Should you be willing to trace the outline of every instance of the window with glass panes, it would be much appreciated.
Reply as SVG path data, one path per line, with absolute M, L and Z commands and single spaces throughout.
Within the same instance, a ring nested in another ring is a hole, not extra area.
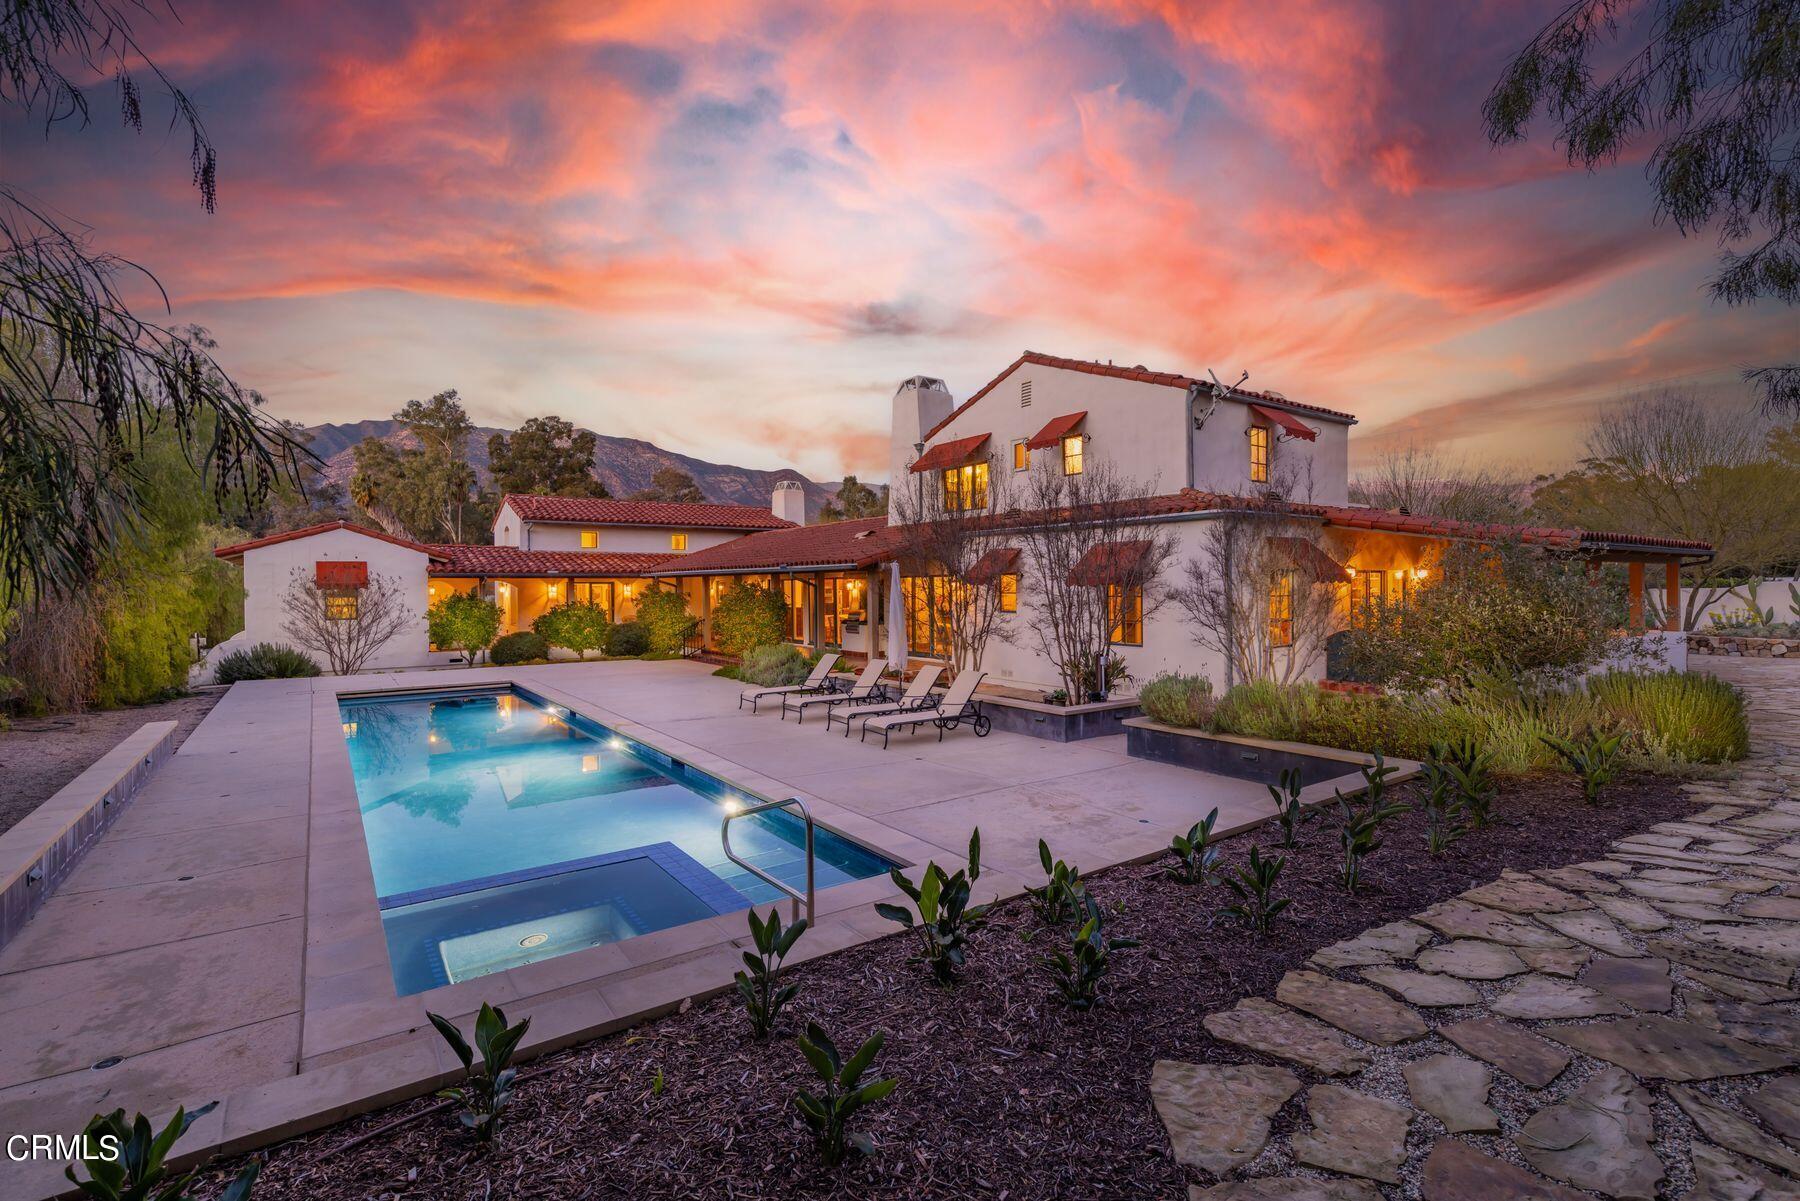
M 598 606 L 610 616 L 614 611 L 614 597 L 615 585 L 614 581 L 599 581 L 579 580 L 574 583 L 572 591 L 572 598 L 575 603 Z
M 1065 475 L 1081 474 L 1084 467 L 1084 436 L 1074 433 L 1064 438 L 1061 444 L 1063 467 Z
M 1290 647 L 1293 643 L 1293 611 L 1295 574 L 1289 570 L 1277 574 L 1271 584 L 1268 606 L 1269 642 L 1272 647 Z
M 945 510 L 951 512 L 969 511 L 986 508 L 988 503 L 988 463 L 981 462 L 945 469 L 943 476 L 943 502 Z
M 1143 645 L 1143 595 L 1141 587 L 1110 584 L 1107 588 L 1108 618 L 1111 625 L 1111 643 L 1124 645 Z
M 1356 570 L 1351 577 L 1349 598 L 1351 623 L 1353 627 L 1364 627 L 1386 601 L 1386 572 L 1379 570 Z
M 1249 446 L 1249 477 L 1252 483 L 1268 483 L 1270 478 L 1271 430 L 1264 426 L 1251 426 L 1247 431 Z
M 332 621 L 355 620 L 359 615 L 359 595 L 355 589 L 337 589 L 327 591 L 325 598 L 326 617 Z

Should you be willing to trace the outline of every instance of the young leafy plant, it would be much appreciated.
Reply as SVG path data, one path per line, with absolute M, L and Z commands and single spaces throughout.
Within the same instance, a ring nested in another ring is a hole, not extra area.
M 918 933 L 920 952 L 914 959 L 927 964 L 940 983 L 951 984 L 965 961 L 969 935 L 985 924 L 990 905 L 970 905 L 973 884 L 980 874 L 980 833 L 978 827 L 971 835 L 967 868 L 948 875 L 934 862 L 930 863 L 916 886 L 896 867 L 890 869 L 890 877 L 917 908 L 917 919 L 907 907 L 884 903 L 875 904 L 877 913 Z
M 1044 886 L 1026 889 L 1042 925 L 1062 925 L 1072 922 L 1081 914 L 1087 893 L 1078 868 L 1059 859 L 1053 860 L 1046 841 L 1039 839 L 1040 860 L 1047 877 Z
M 1165 869 L 1165 874 L 1182 884 L 1195 885 L 1207 883 L 1215 874 L 1220 852 L 1212 843 L 1212 835 L 1220 812 L 1215 806 L 1203 820 L 1193 825 L 1185 836 L 1177 835 L 1172 840 L 1170 848 L 1177 862 Z
M 1497 785 L 1493 777 L 1494 752 L 1479 745 L 1472 736 L 1465 736 L 1451 744 L 1432 744 L 1430 757 L 1442 763 L 1449 775 L 1456 793 L 1456 804 L 1470 830 L 1480 830 L 1490 824 L 1492 804 L 1497 791 Z
M 1083 896 L 1083 906 L 1087 919 L 1072 936 L 1069 950 L 1053 952 L 1039 961 L 1041 966 L 1051 977 L 1064 1003 L 1080 1012 L 1090 1009 L 1099 1001 L 1099 986 L 1109 970 L 1111 952 L 1139 946 L 1137 939 L 1104 937 L 1101 909 L 1092 898 Z
M 1285 864 L 1285 857 L 1277 855 L 1264 859 L 1254 846 L 1250 851 L 1247 863 L 1225 878 L 1225 883 L 1237 899 L 1220 912 L 1224 915 L 1238 918 L 1258 934 L 1269 931 L 1275 917 L 1291 903 L 1291 898 L 1276 898 L 1274 891 Z
M 1373 764 L 1362 769 L 1365 786 L 1360 804 L 1353 806 L 1340 790 L 1336 794 L 1339 813 L 1339 828 L 1341 851 L 1340 879 L 1346 890 L 1353 894 L 1357 891 L 1365 860 L 1383 846 L 1378 832 L 1385 822 L 1405 812 L 1408 808 L 1403 802 L 1390 802 L 1385 799 L 1386 779 L 1399 769 L 1386 765 L 1380 752 L 1375 752 Z
M 1599 804 L 1601 790 L 1615 779 L 1621 767 L 1621 750 L 1624 737 L 1622 732 L 1606 733 L 1595 729 L 1588 731 L 1580 741 L 1563 740 L 1546 734 L 1542 740 L 1559 755 L 1581 782 L 1584 802 L 1590 806 Z
M 194 1123 L 218 1106 L 216 1100 L 190 1112 L 179 1107 L 163 1131 L 155 1132 L 148 1118 L 138 1112 L 128 1125 L 122 1108 L 92 1118 L 85 1128 L 78 1161 L 87 1170 L 88 1180 L 78 1180 L 73 1164 L 65 1169 L 65 1175 L 82 1196 L 100 1201 L 188 1201 L 188 1189 L 199 1173 L 199 1168 L 174 1176 L 164 1162 L 172 1148 Z M 218 1201 L 247 1201 L 262 1161 L 251 1160 L 219 1196 Z
M 799 1047 L 824 1085 L 819 1094 L 802 1089 L 797 1092 L 794 1102 L 811 1129 L 822 1160 L 828 1167 L 840 1164 L 851 1147 L 866 1155 L 873 1149 L 866 1135 L 848 1133 L 848 1119 L 865 1105 L 881 1100 L 893 1091 L 899 1081 L 891 1078 L 859 1083 L 885 1043 L 885 1032 L 877 1031 L 845 1062 L 832 1040 L 816 1022 L 809 1022 L 805 1034 L 797 1038 Z
M 1283 835 L 1280 845 L 1285 849 L 1297 846 L 1300 827 L 1317 816 L 1316 811 L 1307 809 L 1301 805 L 1299 797 L 1303 787 L 1301 771 L 1297 768 L 1286 768 L 1280 773 L 1280 785 L 1266 785 L 1276 807 L 1277 819 Z
M 752 908 L 747 913 L 755 953 L 745 950 L 741 955 L 748 970 L 736 972 L 735 979 L 737 988 L 751 1022 L 753 1036 L 761 1040 L 769 1035 L 780 1012 L 799 992 L 798 984 L 776 985 L 782 961 L 807 928 L 807 919 L 801 918 L 783 929 L 778 908 L 773 908 L 765 921 Z
M 462 1124 L 474 1132 L 478 1142 L 489 1143 L 511 1098 L 516 1072 L 510 1061 L 531 1022 L 529 1017 L 514 1026 L 508 1026 L 503 1011 L 484 1002 L 477 1016 L 475 1027 L 476 1048 L 472 1049 L 453 1022 L 436 1013 L 426 1015 L 464 1066 L 466 1078 L 462 1086 L 439 1090 L 437 1096 L 460 1103 L 464 1107 L 459 1117 Z M 478 1069 L 473 1062 L 476 1049 L 483 1061 Z
M 1423 808 L 1426 817 L 1428 852 L 1435 858 L 1468 832 L 1468 827 L 1464 824 L 1451 765 L 1440 758 L 1441 744 L 1433 744 L 1431 756 L 1421 763 L 1421 774 L 1425 789 Z

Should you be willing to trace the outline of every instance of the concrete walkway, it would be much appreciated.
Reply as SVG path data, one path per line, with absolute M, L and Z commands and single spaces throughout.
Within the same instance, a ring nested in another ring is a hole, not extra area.
M 0 957 L 0 1134 L 78 1131 L 91 1114 L 117 1107 L 154 1114 L 223 1098 L 227 1103 L 183 1141 L 184 1152 L 245 1147 L 430 1088 L 447 1067 L 424 1011 L 466 1016 L 488 998 L 534 1018 L 532 1048 L 539 1053 L 668 1010 L 685 998 L 729 986 L 746 929 L 737 914 L 665 930 L 406 997 L 395 996 L 337 705 L 337 692 L 518 682 L 756 794 L 804 797 L 822 823 L 904 863 L 955 862 L 976 825 L 983 829 L 984 881 L 1010 896 L 1036 875 L 1039 836 L 1094 869 L 1156 853 L 1217 805 L 1221 831 L 1246 827 L 1272 812 L 1263 786 L 1126 757 L 1123 736 L 1064 745 L 1007 734 L 898 737 L 890 751 L 776 716 L 737 711 L 739 685 L 690 662 L 627 662 L 239 684 L 226 696 Z M 892 932 L 869 908 L 895 890 L 881 877 L 826 890 L 804 958 Z M 0 1161 L 0 1197 L 26 1196 L 6 1178 L 24 1169 Z M 57 1173 L 35 1172 L 30 1193 L 51 1187 Z
M 1564 868 L 1511 873 L 1424 912 L 1323 949 L 1280 983 L 1274 1001 L 1253 999 L 1205 1019 L 1206 1030 L 1244 1061 L 1218 1064 L 1157 1063 L 1148 1087 L 1179 1159 L 1209 1183 L 1191 1186 L 1191 1201 L 1365 1201 L 1401 1196 L 1436 1201 L 1576 1201 L 1587 1196 L 1745 1201 L 1800 1198 L 1800 991 L 1800 664 L 1696 662 L 1745 687 L 1752 704 L 1754 754 L 1730 782 L 1689 784 L 1697 811 L 1614 843 L 1604 858 Z M 1292 1133 L 1271 1138 L 1272 1122 L 1287 1107 Z

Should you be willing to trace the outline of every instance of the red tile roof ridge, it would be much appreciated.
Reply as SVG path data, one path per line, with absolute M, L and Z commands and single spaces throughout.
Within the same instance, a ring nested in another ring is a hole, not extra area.
M 335 520 L 259 538 L 215 549 L 213 553 L 220 558 L 235 558 L 251 550 L 334 531 L 344 530 L 429 554 L 436 554 L 430 545 L 343 520 Z
M 708 528 L 753 530 L 787 528 L 796 524 L 774 515 L 770 509 L 758 506 L 696 502 L 641 501 L 615 498 L 563 497 L 509 493 L 502 496 L 501 507 L 509 504 L 524 520 L 623 525 L 666 525 Z

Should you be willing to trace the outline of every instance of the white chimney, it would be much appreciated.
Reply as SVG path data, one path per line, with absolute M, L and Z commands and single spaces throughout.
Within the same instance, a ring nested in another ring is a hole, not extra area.
M 942 380 L 920 375 L 906 380 L 897 389 L 893 397 L 890 439 L 890 486 L 900 487 L 907 478 L 907 468 L 917 456 L 916 444 L 925 441 L 924 434 L 948 417 L 956 403 Z
M 771 504 L 771 511 L 775 517 L 801 525 L 806 523 L 806 499 L 803 485 L 797 481 L 783 480 L 774 485 Z

